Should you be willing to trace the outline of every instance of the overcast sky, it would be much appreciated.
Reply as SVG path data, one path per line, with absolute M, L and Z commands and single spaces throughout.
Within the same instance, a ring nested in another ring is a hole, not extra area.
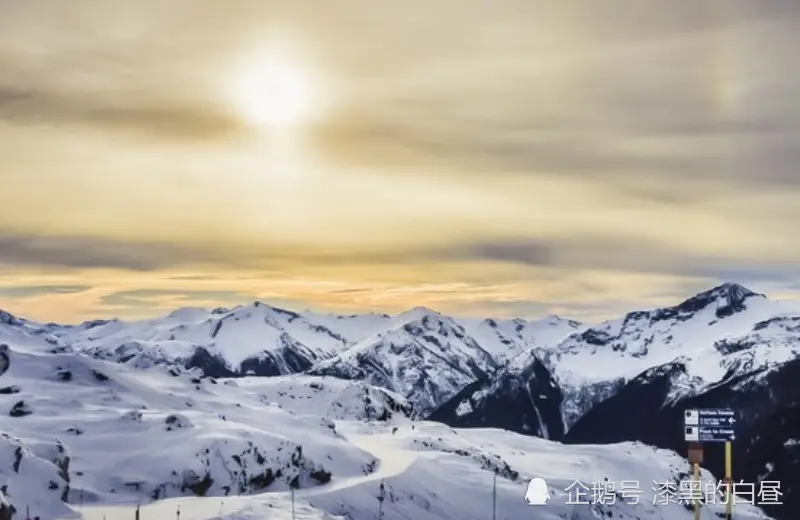
M 800 5 L 794 0 L 594 0 L 590 2 L 507 0 L 339 0 L 286 2 L 211 0 L 27 2 L 0 2 L 0 308 L 36 319 L 71 321 L 107 316 L 140 317 L 167 312 L 175 307 L 231 305 L 258 299 L 298 309 L 393 312 L 419 304 L 462 315 L 527 316 L 555 313 L 580 319 L 599 319 L 632 309 L 670 304 L 721 281 L 734 280 L 777 298 L 800 297 L 800 75 L 795 54 L 800 46 Z M 314 120 L 287 135 L 249 125 L 235 86 L 259 69 L 259 57 L 277 44 L 312 85 L 317 101 Z

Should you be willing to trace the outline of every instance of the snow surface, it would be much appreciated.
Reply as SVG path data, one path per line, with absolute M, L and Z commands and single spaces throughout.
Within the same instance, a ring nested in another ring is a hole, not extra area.
M 367 476 L 349 478 L 316 488 L 296 491 L 295 498 L 297 519 L 365 519 L 378 517 L 380 486 L 384 484 L 383 519 L 388 520 L 465 520 L 491 518 L 494 476 L 497 471 L 497 519 L 502 520 L 529 518 L 536 520 L 595 520 L 606 516 L 624 520 L 689 520 L 694 514 L 680 503 L 654 504 L 654 482 L 679 482 L 686 478 L 686 462 L 675 454 L 632 443 L 609 446 L 565 446 L 540 439 L 494 430 L 455 430 L 433 423 L 404 424 L 392 434 L 393 426 L 350 422 L 339 426 L 351 444 L 372 454 L 380 463 L 378 470 Z M 141 508 L 141 519 L 173 519 L 178 509 L 182 520 L 291 518 L 291 494 L 283 491 L 244 497 L 182 498 L 156 502 Z M 566 489 L 577 480 L 588 486 L 606 479 L 612 482 L 638 481 L 641 492 L 638 505 L 633 498 L 616 497 L 615 503 L 606 505 L 570 505 Z M 524 501 L 527 483 L 533 477 L 545 477 L 552 497 L 545 507 L 530 507 Z M 81 509 L 86 520 L 132 517 L 133 506 L 92 505 Z M 736 518 L 751 520 L 767 518 L 753 506 L 736 504 Z M 702 509 L 702 520 L 714 518 L 724 507 L 712 504 Z M 702 472 L 702 483 L 713 482 L 708 473 Z
M 332 416 L 366 419 L 404 417 L 409 407 L 401 397 L 358 383 L 320 378 L 276 379 L 258 381 L 199 379 L 189 372 L 176 372 L 163 367 L 138 369 L 122 364 L 106 362 L 60 348 L 53 350 L 47 342 L 36 348 L 33 341 L 18 352 L 12 345 L 12 365 L 1 381 L 9 393 L 0 393 L 0 411 L 5 417 L 2 430 L 10 436 L 0 442 L 0 472 L 11 484 L 7 496 L 18 509 L 30 506 L 31 514 L 51 518 L 58 510 L 55 503 L 39 499 L 51 480 L 60 485 L 53 492 L 63 492 L 64 488 L 54 476 L 57 472 L 55 450 L 40 460 L 41 445 L 64 445 L 69 456 L 69 497 L 72 502 L 126 502 L 184 495 L 200 488 L 208 495 L 257 492 L 266 489 L 286 489 L 291 482 L 305 488 L 335 478 L 361 476 L 376 464 L 371 455 L 347 442 L 337 430 Z M 21 472 L 14 471 L 10 453 L 19 445 L 37 455 L 24 458 Z M 28 414 L 8 417 L 12 410 L 23 410 Z
M 140 368 L 99 360 L 33 339 L 24 350 L 11 349 L 12 364 L 2 381 L 19 392 L 0 395 L 0 407 L 8 408 L 23 400 L 32 414 L 4 419 L 4 428 L 9 434 L 0 467 L 15 507 L 49 519 L 132 518 L 135 505 L 142 504 L 142 519 L 173 519 L 179 506 L 182 520 L 291 518 L 290 484 L 297 476 L 296 507 L 297 519 L 374 518 L 378 507 L 379 485 L 385 485 L 384 520 L 484 519 L 490 514 L 493 475 L 497 474 L 497 519 L 594 520 L 601 509 L 612 510 L 616 518 L 658 520 L 690 518 L 690 513 L 680 505 L 652 505 L 652 480 L 679 479 L 687 463 L 675 454 L 633 444 L 584 447 L 568 446 L 497 430 L 455 430 L 437 423 L 415 422 L 397 411 L 383 421 L 368 420 L 376 414 L 363 412 L 365 394 L 373 406 L 402 398 L 358 383 L 306 376 L 264 379 L 246 378 L 231 380 L 197 379 L 192 372 L 172 373 L 165 367 Z M 603 479 L 640 481 L 644 495 L 639 505 L 567 505 L 564 489 L 577 478 L 588 485 Z M 523 501 L 527 480 L 536 475 L 549 481 L 554 498 L 546 508 L 533 509 Z M 71 509 L 57 498 L 65 489 L 57 468 L 68 458 Z M 8 453 L 22 442 L 26 455 L 17 473 Z M 736 507 L 739 519 L 765 518 L 752 508 Z M 45 494 L 51 480 L 60 486 Z

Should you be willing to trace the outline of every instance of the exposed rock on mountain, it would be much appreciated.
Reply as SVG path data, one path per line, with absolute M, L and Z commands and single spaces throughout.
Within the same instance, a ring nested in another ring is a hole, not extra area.
M 340 378 L 362 380 L 372 385 L 389 389 L 407 398 L 420 414 L 425 414 L 452 397 L 467 385 L 485 377 L 499 365 L 454 319 L 426 309 L 415 309 L 397 318 L 395 327 L 363 341 L 333 358 L 319 363 L 309 370 L 310 374 L 335 376 Z
M 508 365 L 489 377 L 483 378 L 471 384 L 429 416 L 430 420 L 442 422 L 455 427 L 480 427 L 490 424 L 494 427 L 555 440 L 560 439 L 564 433 L 564 425 L 561 410 L 563 397 L 555 380 L 548 370 L 532 353 L 528 352 L 517 357 Z M 513 402 L 514 408 L 506 407 Z

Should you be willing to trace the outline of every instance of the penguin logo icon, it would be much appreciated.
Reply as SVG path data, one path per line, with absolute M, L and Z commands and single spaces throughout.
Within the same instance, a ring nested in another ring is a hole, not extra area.
M 537 477 L 533 479 L 529 482 L 525 496 L 525 501 L 531 506 L 545 505 L 550 498 L 550 495 L 547 484 L 545 480 Z

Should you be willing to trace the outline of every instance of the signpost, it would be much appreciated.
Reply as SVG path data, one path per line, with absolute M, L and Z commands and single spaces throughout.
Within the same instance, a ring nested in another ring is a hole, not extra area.
M 732 447 L 731 443 L 736 439 L 735 425 L 737 420 L 735 411 L 730 409 L 690 409 L 685 411 L 684 418 L 684 438 L 689 445 L 688 454 L 689 461 L 693 466 L 694 477 L 699 488 L 699 467 L 703 459 L 703 453 L 702 444 L 707 443 L 725 443 L 725 476 L 724 481 L 726 485 L 726 520 L 732 520 Z M 699 504 L 695 502 L 695 520 L 699 520 L 700 516 Z
M 686 411 L 684 424 L 685 430 L 685 440 L 688 442 L 698 442 L 702 443 L 719 442 L 730 442 L 735 440 L 735 427 L 736 420 L 734 411 L 725 409 L 697 409 Z

